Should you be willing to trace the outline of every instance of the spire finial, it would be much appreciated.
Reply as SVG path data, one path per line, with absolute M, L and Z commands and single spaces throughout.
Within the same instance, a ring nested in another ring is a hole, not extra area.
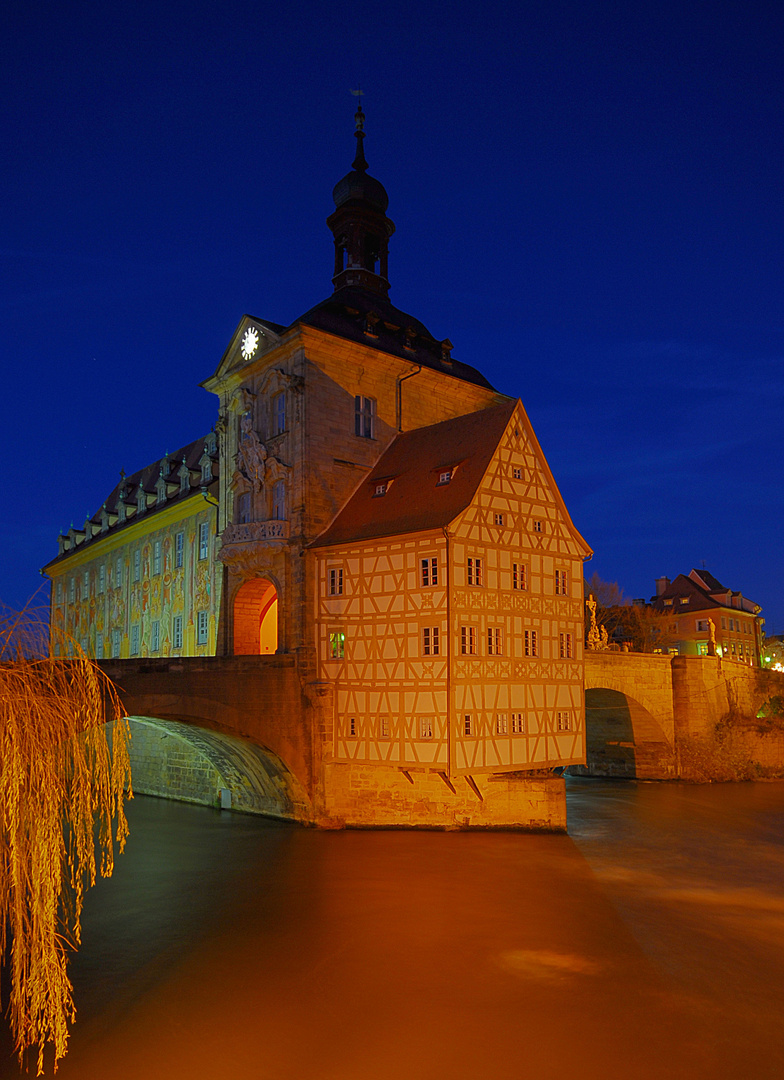
M 357 152 L 354 160 L 352 164 L 353 169 L 360 172 L 365 172 L 368 167 L 364 154 L 363 145 L 363 141 L 365 136 L 364 129 L 364 124 L 365 116 L 362 107 L 361 98 L 365 94 L 358 85 L 358 89 L 349 91 L 359 99 L 355 116 L 355 136 L 357 140 Z

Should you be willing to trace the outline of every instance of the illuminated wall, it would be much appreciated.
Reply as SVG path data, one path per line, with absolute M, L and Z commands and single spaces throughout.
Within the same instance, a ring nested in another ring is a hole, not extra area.
M 582 561 L 588 551 L 570 521 L 521 408 L 512 418 L 469 507 L 444 530 L 316 549 L 320 675 L 336 685 L 335 760 L 386 763 L 396 766 L 442 770 L 451 776 L 564 765 L 584 760 L 583 629 Z
M 213 655 L 215 651 L 223 569 L 215 559 L 216 509 L 197 494 L 174 505 L 162 507 L 116 530 L 81 544 L 66 560 L 50 565 L 52 625 L 65 631 L 88 655 L 101 658 L 138 656 Z

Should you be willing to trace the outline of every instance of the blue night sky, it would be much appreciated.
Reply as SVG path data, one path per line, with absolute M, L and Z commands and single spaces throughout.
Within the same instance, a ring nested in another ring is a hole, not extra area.
M 784 631 L 784 501 L 780 476 L 784 373 L 784 77 L 784 10 L 778 2 L 707 2 L 387 3 L 243 2 L 29 4 L 13 0 L 5 16 L 0 81 L 5 112 L 0 318 L 6 470 L 1 515 L 0 599 L 17 607 L 40 586 L 39 568 L 56 554 L 56 534 L 98 509 L 124 468 L 129 473 L 209 430 L 216 417 L 216 400 L 197 385 L 214 370 L 243 312 L 286 324 L 332 292 L 333 240 L 325 224 L 334 183 L 349 169 L 354 151 L 352 86 L 363 85 L 369 171 L 386 185 L 397 230 L 390 245 L 391 301 L 455 344 L 454 357 L 477 366 L 499 390 L 522 398 L 575 523 L 596 553 L 585 571 L 619 583 L 631 597 L 650 597 L 656 577 L 705 565 L 719 580 L 763 605 L 768 633 Z

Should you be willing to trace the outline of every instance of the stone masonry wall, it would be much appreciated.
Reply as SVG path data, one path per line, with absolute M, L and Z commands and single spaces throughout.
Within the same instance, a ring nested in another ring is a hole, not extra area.
M 520 774 L 483 775 L 474 778 L 476 789 L 464 778 L 458 778 L 449 786 L 440 773 L 413 770 L 408 773 L 388 768 L 342 763 L 326 763 L 323 772 L 322 798 L 318 810 L 317 823 L 323 827 L 410 827 L 455 829 L 474 828 L 520 828 L 541 831 L 566 831 L 565 783 L 561 777 Z

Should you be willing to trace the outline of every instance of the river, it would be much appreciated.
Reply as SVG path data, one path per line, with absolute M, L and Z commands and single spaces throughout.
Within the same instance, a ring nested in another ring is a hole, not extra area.
M 71 964 L 79 1016 L 58 1075 L 63 1080 L 552 1080 L 572 1074 L 588 1079 L 784 1078 L 784 783 L 708 786 L 569 779 L 569 834 L 318 831 L 143 797 L 128 804 L 131 838 L 111 880 L 101 882 L 87 895 L 81 948 Z M 1 1077 L 20 1076 L 3 1041 Z

